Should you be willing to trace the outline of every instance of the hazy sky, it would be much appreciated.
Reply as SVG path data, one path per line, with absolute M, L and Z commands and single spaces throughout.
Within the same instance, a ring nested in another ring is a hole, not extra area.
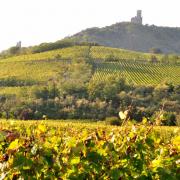
M 21 40 L 23 46 L 35 45 L 44 42 L 56 41 L 66 36 L 71 35 L 87 28 L 94 27 L 101 27 L 113 24 L 117 22 L 125 21 L 129 21 L 133 15 L 134 17 L 137 9 L 141 9 L 143 12 L 143 24 L 154 24 L 160 26 L 167 26 L 180 27 L 180 0 L 0 0 L 0 50 L 5 49 L 16 44 L 17 41 Z

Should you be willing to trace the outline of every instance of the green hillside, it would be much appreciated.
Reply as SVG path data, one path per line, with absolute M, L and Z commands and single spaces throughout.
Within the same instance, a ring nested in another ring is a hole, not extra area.
M 67 64 L 71 63 L 71 60 L 82 59 L 89 59 L 91 64 L 94 69 L 92 76 L 92 81 L 96 80 L 101 81 L 110 75 L 118 76 L 126 78 L 130 82 L 135 84 L 148 85 L 156 85 L 164 81 L 171 82 L 174 84 L 180 84 L 180 70 L 179 57 L 176 57 L 175 61 L 173 61 L 173 57 L 169 56 L 167 60 L 172 62 L 168 63 L 163 62 L 165 57 L 162 55 L 154 55 L 146 53 L 142 53 L 120 49 L 98 46 L 88 47 L 90 46 L 76 46 L 72 47 L 66 48 L 46 52 L 27 55 L 16 56 L 0 60 L 0 94 L 8 93 L 9 94 L 22 94 L 22 91 L 25 92 L 29 91 L 35 87 L 38 86 L 38 87 L 42 86 L 47 85 L 49 81 L 53 78 L 59 77 L 61 72 Z M 155 59 L 156 62 L 150 62 Z

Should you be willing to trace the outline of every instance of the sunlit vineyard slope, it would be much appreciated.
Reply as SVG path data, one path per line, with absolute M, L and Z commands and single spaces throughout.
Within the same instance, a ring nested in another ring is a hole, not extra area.
M 165 81 L 170 82 L 174 84 L 180 84 L 180 60 L 178 56 L 168 56 L 170 62 L 162 62 L 163 58 L 166 58 L 162 55 L 154 55 L 146 53 L 142 53 L 133 51 L 129 51 L 121 49 L 105 47 L 101 46 L 75 46 L 73 47 L 65 48 L 46 52 L 33 54 L 17 56 L 0 60 L 0 94 L 14 94 L 22 92 L 27 92 L 35 86 L 43 86 L 47 84 L 53 78 L 60 78 L 59 74 L 66 64 L 70 64 L 71 60 L 82 59 L 89 59 L 92 65 L 94 74 L 92 74 L 92 81 L 96 80 L 101 81 L 110 75 L 119 76 L 126 78 L 130 82 L 135 83 L 133 84 L 155 85 Z M 156 62 L 151 62 L 154 57 Z

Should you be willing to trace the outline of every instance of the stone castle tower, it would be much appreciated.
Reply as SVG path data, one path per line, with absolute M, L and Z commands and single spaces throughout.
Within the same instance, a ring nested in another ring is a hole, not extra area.
M 142 19 L 143 21 L 142 15 L 142 11 L 141 10 L 137 10 L 137 15 L 135 17 L 131 18 L 131 22 L 137 24 L 141 24 L 142 26 Z
M 22 44 L 20 40 L 18 43 L 17 41 L 16 47 L 21 48 L 21 44 Z

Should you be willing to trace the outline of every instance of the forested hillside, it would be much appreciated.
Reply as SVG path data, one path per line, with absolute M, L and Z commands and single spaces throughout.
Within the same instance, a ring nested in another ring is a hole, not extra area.
M 123 22 L 125 23 L 119 23 L 109 26 L 101 28 L 90 28 L 67 38 L 72 40 L 75 42 L 95 42 L 102 45 L 107 46 L 126 49 L 145 52 L 156 51 L 166 53 L 180 53 L 180 28 L 160 27 L 152 25 L 140 25 L 131 23 L 127 23 Z

